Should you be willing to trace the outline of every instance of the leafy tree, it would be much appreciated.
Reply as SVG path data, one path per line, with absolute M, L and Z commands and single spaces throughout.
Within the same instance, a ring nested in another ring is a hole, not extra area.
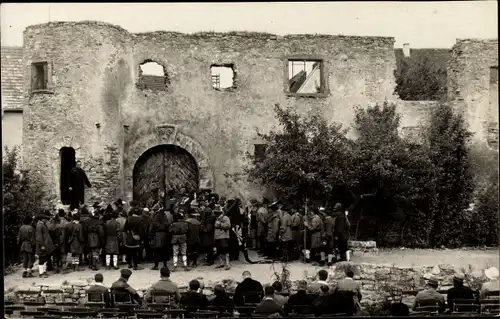
M 42 208 L 45 196 L 41 183 L 28 170 L 19 170 L 18 148 L 10 150 L 6 147 L 2 165 L 3 171 L 3 182 L 2 189 L 4 198 L 3 207 L 5 263 L 9 265 L 17 262 L 19 249 L 17 243 L 17 236 L 19 228 L 22 224 L 24 217 L 28 215 L 33 216 L 42 211 Z
M 455 113 L 450 105 L 442 104 L 434 110 L 431 116 L 427 137 L 429 145 L 429 158 L 432 164 L 435 178 L 434 183 L 435 199 L 432 204 L 435 213 L 432 243 L 436 246 L 445 245 L 456 246 L 461 245 L 463 240 L 466 226 L 469 222 L 466 218 L 465 211 L 471 202 L 474 189 L 474 184 L 467 143 L 472 135 L 466 128 L 463 116 L 459 113 Z
M 499 183 L 496 176 L 492 176 L 488 185 L 479 192 L 477 207 L 474 208 L 472 212 L 473 213 L 468 234 L 471 234 L 468 244 L 476 246 L 480 246 L 484 245 L 492 247 L 498 247 L 499 241 L 500 218 L 499 213 L 500 206 L 499 203 Z
M 283 108 L 276 104 L 275 109 L 282 131 L 273 131 L 268 134 L 258 134 L 261 138 L 269 143 L 264 158 L 252 157 L 253 165 L 247 168 L 246 172 L 251 180 L 259 183 L 273 190 L 283 199 L 291 202 L 303 204 L 306 197 L 312 202 L 324 204 L 324 200 L 329 197 L 333 189 L 348 182 L 349 176 L 345 174 L 349 156 L 348 143 L 346 136 L 346 130 L 342 130 L 340 125 L 335 124 L 330 125 L 322 118 L 318 116 L 312 116 L 302 119 L 296 112 Z

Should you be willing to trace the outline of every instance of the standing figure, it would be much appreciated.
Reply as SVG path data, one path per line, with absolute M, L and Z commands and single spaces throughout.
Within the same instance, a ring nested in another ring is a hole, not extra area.
M 81 167 L 81 161 L 77 161 L 76 166 L 71 170 L 69 178 L 69 188 L 71 195 L 71 200 L 70 209 L 72 210 L 78 207 L 85 202 L 84 199 L 84 194 L 85 186 L 91 189 L 91 184 L 85 172 Z
M 67 237 L 66 231 L 68 222 L 66 219 L 66 214 L 64 210 L 60 209 L 58 213 L 58 217 L 55 219 L 58 221 L 55 225 L 54 236 L 57 240 L 56 251 L 54 257 L 54 262 L 56 269 L 57 274 L 61 268 L 64 272 L 67 268 L 67 256 L 68 250 Z
M 248 245 L 250 249 L 257 249 L 258 245 L 257 244 L 257 228 L 258 230 L 257 214 L 258 206 L 257 208 L 258 203 L 256 199 L 250 199 L 250 204 L 248 208 L 248 214 L 250 219 L 249 230 L 249 237 L 250 241 Z
M 269 203 L 268 199 L 264 198 L 261 206 L 257 211 L 257 216 L 258 230 L 257 230 L 259 250 L 260 253 L 265 254 L 267 250 L 266 244 L 267 230 L 267 224 L 268 212 L 267 207 Z
M 302 216 L 300 212 L 296 209 L 292 208 L 291 224 L 292 236 L 292 241 L 291 256 L 292 260 L 296 260 L 299 258 L 301 250 L 304 249 L 303 244 L 303 240 L 302 236 L 303 226 Z
M 122 210 L 121 212 L 117 208 L 116 212 L 117 216 L 116 221 L 118 222 L 119 226 L 119 232 L 121 235 L 119 238 L 119 254 L 121 257 L 121 264 L 125 264 L 127 263 L 126 259 L 126 255 L 127 251 L 125 245 L 125 241 L 126 237 L 124 234 L 124 227 L 127 219 L 126 216 L 126 212 Z
M 173 266 L 172 271 L 176 270 L 178 259 L 179 253 L 182 259 L 183 265 L 186 271 L 190 270 L 187 266 L 187 247 L 186 240 L 187 242 L 188 224 L 183 220 L 183 216 L 180 212 L 174 215 L 174 222 L 170 226 L 170 231 L 172 234 L 173 256 Z M 182 210 L 179 211 L 182 212 Z
M 104 224 L 105 242 L 104 248 L 106 269 L 110 269 L 112 260 L 114 269 L 119 269 L 118 262 L 118 256 L 120 252 L 120 245 L 122 234 L 121 226 L 117 219 L 118 216 L 115 210 Z
M 327 261 L 327 266 L 331 266 L 333 261 L 335 245 L 334 237 L 336 217 L 333 217 L 331 212 L 327 212 L 329 213 L 325 213 L 324 220 L 323 234 L 324 248 L 321 254 L 321 258 L 323 263 L 326 255 Z
M 200 244 L 200 234 L 201 224 L 198 219 L 199 215 L 197 212 L 199 208 L 195 208 L 188 216 L 186 222 L 188 226 L 187 241 L 187 254 L 188 264 L 191 260 L 192 267 L 197 267 L 197 262 L 199 254 Z
M 52 239 L 50 236 L 48 228 L 46 224 L 50 218 L 47 214 L 43 213 L 38 216 L 38 221 L 36 225 L 36 238 L 35 242 L 36 246 L 36 253 L 39 257 L 39 273 L 40 277 L 48 277 L 47 270 L 47 263 L 55 249 Z
M 100 256 L 101 249 L 104 245 L 104 227 L 103 222 L 100 218 L 99 213 L 96 212 L 88 221 L 87 226 L 87 245 L 90 251 L 91 258 L 90 261 L 90 268 L 93 270 L 99 270 Z
M 154 262 L 154 266 L 151 270 L 158 270 L 160 260 L 163 264 L 163 268 L 167 266 L 168 257 L 169 255 L 167 251 L 168 245 L 168 233 L 170 225 L 164 212 L 159 210 L 154 213 L 153 219 L 150 225 L 149 232 L 152 238 L 151 245 L 153 252 Z
M 321 235 L 323 227 L 323 223 L 320 216 L 319 216 L 317 211 L 313 211 L 313 215 L 309 222 L 306 217 L 306 221 L 305 219 L 304 224 L 308 234 L 308 245 L 310 249 L 306 249 L 305 253 L 306 257 L 306 262 L 309 262 L 312 257 L 316 256 L 320 249 L 322 245 Z
M 229 242 L 231 225 L 230 220 L 227 216 L 225 216 L 220 206 L 216 206 L 214 211 L 216 218 L 214 226 L 215 230 L 214 235 L 216 250 L 219 257 L 220 263 L 216 268 L 224 268 L 224 258 L 225 260 L 225 269 L 228 270 L 230 269 L 229 256 Z
M 73 215 L 72 222 L 67 224 L 66 233 L 67 231 L 67 236 L 68 240 L 67 241 L 70 254 L 71 253 L 73 269 L 75 271 L 79 271 L 80 258 L 83 252 L 84 236 L 83 231 L 83 227 L 80 222 L 80 216 L 78 213 Z
M 142 218 L 140 217 L 142 210 L 135 205 L 131 210 L 132 215 L 128 217 L 124 227 L 125 237 L 125 246 L 127 250 L 127 261 L 129 268 L 134 268 L 134 270 L 138 270 L 143 269 L 138 267 L 139 260 L 139 256 L 141 249 L 141 245 L 144 238 L 142 238 L 143 232 Z
M 334 211 L 336 218 L 335 223 L 334 234 L 337 247 L 339 251 L 340 257 L 342 261 L 347 261 L 347 253 L 348 247 L 349 231 L 350 225 L 345 212 L 344 212 L 340 203 L 336 203 L 334 207 Z
M 293 239 L 292 228 L 292 218 L 288 209 L 283 211 L 283 215 L 281 219 L 280 234 L 282 246 L 282 257 L 284 262 L 288 262 L 292 260 L 291 256 L 292 256 Z
M 275 202 L 268 206 L 270 210 L 267 222 L 267 244 L 268 248 L 267 255 L 269 258 L 273 258 L 277 257 L 278 251 L 279 236 L 280 218 L 280 214 L 278 210 L 278 206 L 276 202 Z
M 206 264 L 211 266 L 214 262 L 214 226 L 216 218 L 215 214 L 212 210 L 208 205 L 207 201 L 202 203 L 200 208 L 201 216 L 201 227 L 200 238 L 201 242 L 202 250 L 206 255 Z
M 35 229 L 31 225 L 33 219 L 30 215 L 26 215 L 23 221 L 23 225 L 20 227 L 17 240 L 18 245 L 20 245 L 20 250 L 21 258 L 23 266 L 23 277 L 33 277 L 32 273 L 32 269 L 34 262 L 35 235 Z

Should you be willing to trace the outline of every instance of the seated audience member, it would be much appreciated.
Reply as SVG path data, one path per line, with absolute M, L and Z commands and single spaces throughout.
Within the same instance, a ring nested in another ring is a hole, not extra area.
M 182 306 L 186 309 L 188 313 L 193 311 L 202 310 L 206 309 L 209 303 L 207 297 L 202 293 L 200 293 L 200 288 L 201 286 L 199 281 L 195 279 L 189 282 L 189 290 L 181 295 L 180 304 Z
M 346 277 L 338 282 L 335 291 L 348 291 L 352 292 L 357 299 L 357 303 L 358 303 L 362 300 L 361 290 L 360 286 L 358 282 L 354 281 L 353 276 L 354 278 L 354 273 L 352 270 L 348 269 L 345 272 Z
M 444 296 L 440 294 L 437 290 L 439 284 L 437 278 L 430 278 L 427 283 L 428 288 L 418 292 L 415 299 L 414 303 L 411 310 L 416 310 L 418 306 L 429 306 L 431 302 L 432 304 L 438 304 L 440 313 L 444 312 L 445 308 L 445 301 Z
M 480 291 L 480 298 L 485 299 L 483 298 L 487 298 L 489 293 L 494 292 L 498 293 L 500 290 L 499 274 L 499 270 L 495 267 L 490 267 L 484 271 L 485 275 L 489 280 L 488 282 L 483 283 L 481 288 Z
M 243 281 L 237 285 L 234 295 L 233 300 L 237 306 L 242 306 L 246 303 L 253 303 L 257 304 L 261 302 L 261 298 L 264 293 L 263 287 L 261 283 L 251 278 L 251 273 L 248 271 L 244 271 L 242 275 L 243 277 Z
M 109 290 L 103 283 L 103 276 L 101 273 L 97 273 L 94 277 L 95 283 L 91 285 L 87 291 L 87 295 L 89 296 L 89 302 L 93 302 L 94 301 L 91 297 L 90 295 L 98 294 L 102 295 L 103 301 L 106 305 L 106 307 L 110 307 L 111 306 Z
M 217 307 L 226 309 L 225 310 L 225 312 L 229 313 L 233 313 L 234 311 L 235 305 L 233 300 L 227 295 L 223 286 L 221 285 L 216 285 L 214 288 L 214 292 L 215 298 L 212 300 L 211 305 Z
M 406 304 L 399 302 L 398 303 L 394 303 L 391 307 L 391 316 L 399 317 L 400 316 L 409 316 L 410 314 L 409 308 Z
M 335 312 L 332 307 L 332 295 L 330 294 L 329 287 L 328 285 L 322 285 L 320 288 L 320 292 L 318 296 L 313 302 L 313 313 L 317 316 L 336 313 Z
M 272 285 L 275 291 L 275 301 L 283 307 L 286 303 L 288 300 L 289 299 L 285 296 L 281 295 L 282 291 L 282 287 L 283 289 L 281 282 L 277 281 L 275 281 Z
M 447 292 L 447 301 L 448 307 L 450 312 L 453 312 L 454 306 L 454 300 L 459 299 L 474 299 L 474 294 L 472 289 L 464 285 L 464 274 L 458 273 L 453 276 L 453 288 L 450 288 Z
M 297 292 L 289 297 L 287 302 L 284 307 L 285 313 L 303 313 L 304 310 L 312 305 L 314 298 L 313 296 L 307 293 L 307 283 L 304 279 L 298 282 L 297 288 Z
M 314 294 L 319 295 L 321 291 L 321 286 L 323 285 L 332 286 L 327 282 L 328 276 L 328 272 L 325 270 L 320 270 L 317 275 L 318 275 L 318 279 L 309 286 L 308 291 L 309 294 Z
M 128 281 L 131 275 L 132 275 L 132 271 L 128 269 L 123 269 L 120 271 L 121 275 L 119 279 L 113 283 L 110 289 L 111 290 L 111 294 L 118 293 L 126 293 L 130 294 L 132 301 L 134 301 L 140 305 L 142 304 L 142 300 L 136 290 L 131 287 L 128 283 Z
M 145 294 L 144 300 L 147 302 L 163 303 L 167 303 L 172 299 L 167 296 L 161 296 L 155 297 L 155 300 L 153 302 L 152 298 L 155 292 L 164 293 L 170 293 L 172 297 L 174 297 L 176 304 L 179 304 L 181 297 L 177 285 L 170 280 L 170 271 L 168 267 L 164 267 L 160 269 L 160 280 L 154 284 L 149 288 Z
M 266 286 L 264 290 L 265 296 L 261 303 L 256 307 L 255 312 L 256 315 L 273 315 L 277 313 L 281 315 L 282 313 L 283 307 L 276 302 L 275 297 L 275 292 L 273 287 L 271 286 Z

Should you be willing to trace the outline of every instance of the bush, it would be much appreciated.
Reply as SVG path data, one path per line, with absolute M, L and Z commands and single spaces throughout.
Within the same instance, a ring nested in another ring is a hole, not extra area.
M 470 225 L 468 233 L 473 236 L 469 236 L 467 244 L 474 246 L 483 246 L 498 247 L 499 243 L 499 234 L 500 224 L 499 209 L 500 209 L 498 196 L 499 192 L 499 185 L 497 177 L 492 177 L 489 184 L 480 191 L 478 197 L 476 206 L 471 211 Z
M 5 262 L 6 266 L 11 265 L 17 262 L 19 257 L 19 249 L 17 243 L 17 234 L 25 216 L 34 216 L 42 211 L 42 206 L 45 196 L 42 185 L 29 171 L 19 169 L 19 160 L 17 148 L 10 150 L 6 147 L 2 165 L 3 171 L 3 182 L 2 189 L 4 198 L 3 207 L 4 229 L 4 240 Z

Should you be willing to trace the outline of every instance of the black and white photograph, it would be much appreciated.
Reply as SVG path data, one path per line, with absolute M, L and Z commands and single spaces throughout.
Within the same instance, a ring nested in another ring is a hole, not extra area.
M 500 317 L 500 220 L 499 207 L 498 2 L 490 1 L 438 1 L 79 3 L 4 3 L 0 4 L 4 309 L 4 318 L 273 318 L 422 317 Z

